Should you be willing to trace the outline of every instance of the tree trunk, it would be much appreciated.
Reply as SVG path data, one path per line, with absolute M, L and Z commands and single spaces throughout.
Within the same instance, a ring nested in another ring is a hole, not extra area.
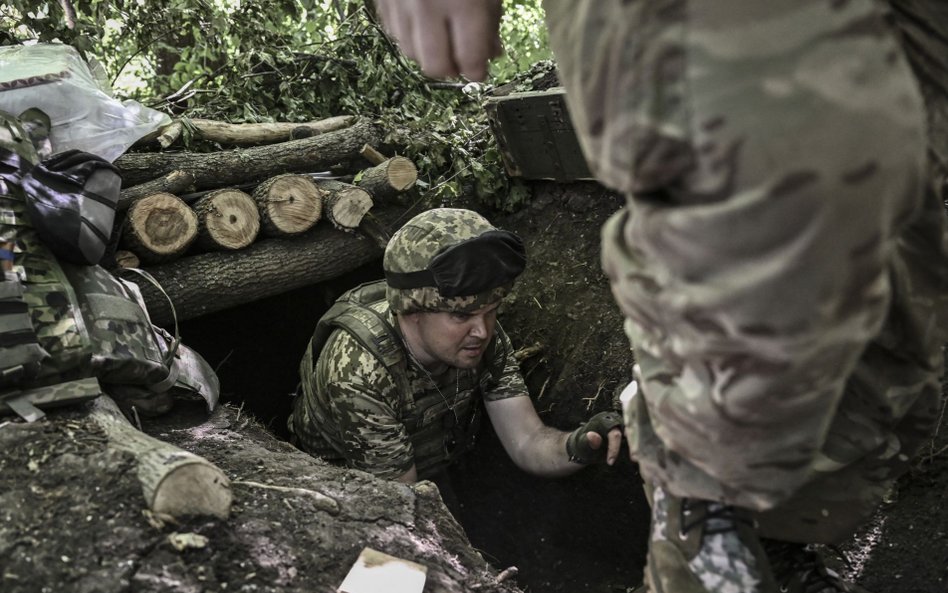
M 396 156 L 362 172 L 361 177 L 357 183 L 358 186 L 366 190 L 372 197 L 375 202 L 381 203 L 413 187 L 417 179 L 417 170 L 413 162 L 408 158 Z
M 136 200 L 158 193 L 167 193 L 178 195 L 189 190 L 195 181 L 192 175 L 184 171 L 172 171 L 167 174 L 154 180 L 130 187 L 121 191 L 117 207 L 117 211 L 126 211 Z
M 362 119 L 350 127 L 307 138 L 270 145 L 210 153 L 132 153 L 121 156 L 115 162 L 122 172 L 124 181 L 130 185 L 141 183 L 176 170 L 186 171 L 194 176 L 194 185 L 198 190 L 233 185 L 261 179 L 288 172 L 308 172 L 325 170 L 340 162 L 359 157 L 361 147 L 366 143 L 376 143 L 381 141 L 383 129 L 366 119 Z
M 337 228 L 348 231 L 357 228 L 365 215 L 373 206 L 372 197 L 363 188 L 333 180 L 316 180 L 316 184 L 322 189 L 328 192 L 326 199 L 325 214 L 327 219 Z
M 222 144 L 240 145 L 269 144 L 291 140 L 291 134 L 296 134 L 300 137 L 304 137 L 301 132 L 305 130 L 312 136 L 343 129 L 352 125 L 357 118 L 353 116 L 337 116 L 320 120 L 302 123 L 277 122 L 271 123 L 254 123 L 234 124 L 204 119 L 192 119 L 188 121 L 195 128 L 197 137 Z
M 106 434 L 112 447 L 133 454 L 138 467 L 137 473 L 148 508 L 154 512 L 167 514 L 175 518 L 198 515 L 207 515 L 223 518 L 228 518 L 232 499 L 229 481 L 223 472 L 205 459 L 143 433 L 131 425 L 112 398 L 103 394 L 92 402 L 90 415 Z
M 309 229 L 320 219 L 323 206 L 323 191 L 319 189 L 313 180 L 307 176 L 294 174 L 283 174 L 269 179 L 258 186 L 253 195 L 261 222 L 262 233 L 266 236 L 288 236 L 301 233 Z
M 197 217 L 190 207 L 179 198 L 169 193 L 158 193 L 139 200 L 130 207 L 124 223 L 122 238 L 123 246 L 137 255 L 143 262 L 154 263 L 166 262 L 175 259 L 185 252 L 197 236 L 198 226 Z
M 326 225 L 293 237 L 260 240 L 240 252 L 216 252 L 185 257 L 166 265 L 147 268 L 173 301 L 179 321 L 189 319 L 334 278 L 381 257 L 382 249 L 372 240 L 336 230 Z M 167 300 L 156 288 L 143 282 L 140 286 L 152 320 L 159 325 L 167 325 L 173 320 Z
M 212 192 L 197 200 L 192 206 L 198 218 L 198 236 L 195 244 L 205 251 L 232 250 L 241 249 L 251 244 L 256 238 L 260 229 L 260 217 L 254 200 L 248 195 L 240 190 L 228 188 Z
M 139 140 L 136 146 L 157 140 L 164 149 L 177 140 L 185 123 L 193 129 L 196 137 L 221 144 L 242 146 L 246 145 L 269 144 L 321 134 L 345 128 L 351 125 L 356 120 L 356 116 L 336 116 L 319 120 L 300 123 L 281 122 L 265 123 L 233 123 L 204 119 L 177 120 Z

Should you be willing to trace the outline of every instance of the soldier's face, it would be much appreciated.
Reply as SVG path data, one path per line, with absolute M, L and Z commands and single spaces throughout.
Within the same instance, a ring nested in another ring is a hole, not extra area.
M 456 368 L 466 369 L 475 368 L 480 362 L 487 346 L 494 335 L 498 303 L 483 307 L 472 313 L 427 312 L 414 314 L 417 325 L 420 349 L 424 352 L 418 354 L 422 359 L 426 358 L 435 363 L 443 363 Z

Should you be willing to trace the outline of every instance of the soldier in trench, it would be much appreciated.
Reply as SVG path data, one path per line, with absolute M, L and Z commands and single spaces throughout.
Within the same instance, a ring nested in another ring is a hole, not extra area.
M 715 593 L 864 591 L 827 570 L 809 544 L 844 541 L 871 514 L 933 430 L 938 416 L 948 302 L 948 264 L 942 191 L 948 159 L 948 99 L 943 89 L 948 66 L 948 7 L 932 0 L 848 1 L 800 0 L 691 2 L 676 0 L 545 0 L 550 39 L 574 124 L 589 164 L 602 183 L 627 194 L 627 205 L 603 226 L 603 262 L 637 357 L 636 377 L 624 394 L 626 435 L 645 482 L 653 514 L 645 586 L 653 592 Z M 432 76 L 484 78 L 488 60 L 499 53 L 500 0 L 376 0 L 377 11 L 402 50 Z
M 301 389 L 288 422 L 292 442 L 312 455 L 366 471 L 383 478 L 409 482 L 432 478 L 472 446 L 483 407 L 507 453 L 519 467 L 533 474 L 552 477 L 570 474 L 592 462 L 614 463 L 621 443 L 621 419 L 616 412 L 601 412 L 570 433 L 544 425 L 530 400 L 509 338 L 497 322 L 498 306 L 524 268 L 525 254 L 521 239 L 512 233 L 494 228 L 483 216 L 469 210 L 440 208 L 421 213 L 404 225 L 388 243 L 382 260 L 386 279 L 350 290 L 321 318 L 300 366 Z

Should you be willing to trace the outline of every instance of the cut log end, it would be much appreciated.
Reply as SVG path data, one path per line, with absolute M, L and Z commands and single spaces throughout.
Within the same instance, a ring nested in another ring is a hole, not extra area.
M 117 268 L 137 268 L 141 265 L 140 260 L 133 252 L 126 250 L 118 250 L 115 254 L 115 260 Z
M 223 518 L 228 516 L 232 498 L 229 481 L 222 471 L 206 459 L 143 433 L 131 425 L 112 398 L 102 393 L 89 407 L 89 416 L 105 433 L 112 448 L 132 454 L 138 468 L 136 472 L 146 503 L 151 511 L 163 513 L 176 517 L 207 515 Z
M 258 187 L 253 196 L 260 213 L 262 230 L 267 236 L 283 236 L 301 233 L 311 228 L 321 217 L 323 206 L 323 193 L 309 177 L 303 175 L 285 174 L 269 179 Z
M 364 170 L 359 178 L 358 185 L 370 193 L 373 199 L 381 203 L 385 202 L 406 191 L 414 186 L 417 180 L 417 170 L 413 162 L 408 158 L 396 156 L 374 167 Z
M 414 164 L 410 159 L 403 157 L 393 157 L 390 161 L 387 169 L 388 179 L 392 187 L 397 191 L 405 191 L 413 186 L 417 180 L 417 170 Z
M 223 519 L 228 517 L 233 497 L 229 482 L 225 474 L 216 467 L 198 459 L 193 463 L 179 466 L 163 477 L 155 490 L 150 507 L 153 511 L 167 514 L 176 517 L 190 515 L 213 516 Z
M 338 228 L 349 230 L 357 228 L 365 215 L 373 206 L 373 202 L 370 196 L 366 191 L 354 187 L 350 189 L 338 191 L 331 196 L 327 205 L 327 218 Z
M 199 220 L 199 246 L 206 250 L 233 250 L 245 248 L 256 239 L 260 229 L 260 217 L 254 200 L 248 195 L 240 190 L 227 188 L 210 193 L 195 202 L 194 208 Z
M 123 238 L 126 247 L 140 257 L 142 261 L 151 262 L 166 261 L 182 254 L 197 237 L 198 223 L 196 214 L 179 198 L 169 193 L 157 193 L 142 199 L 131 206 L 126 221 L 126 228 Z

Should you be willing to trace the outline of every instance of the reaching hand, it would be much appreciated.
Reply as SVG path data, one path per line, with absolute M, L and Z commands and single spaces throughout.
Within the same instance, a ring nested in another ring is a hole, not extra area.
M 386 29 L 395 40 L 405 55 L 418 61 L 426 75 L 438 78 L 462 76 L 470 80 L 481 81 L 487 76 L 487 61 L 503 53 L 498 32 L 501 13 L 501 0 L 375 0 L 377 10 Z
M 605 461 L 609 465 L 613 464 L 618 454 L 622 436 L 622 421 L 620 416 L 613 412 L 600 412 L 572 433 L 567 440 L 567 452 L 571 461 L 586 464 Z M 608 443 L 607 447 L 602 446 L 605 439 Z

